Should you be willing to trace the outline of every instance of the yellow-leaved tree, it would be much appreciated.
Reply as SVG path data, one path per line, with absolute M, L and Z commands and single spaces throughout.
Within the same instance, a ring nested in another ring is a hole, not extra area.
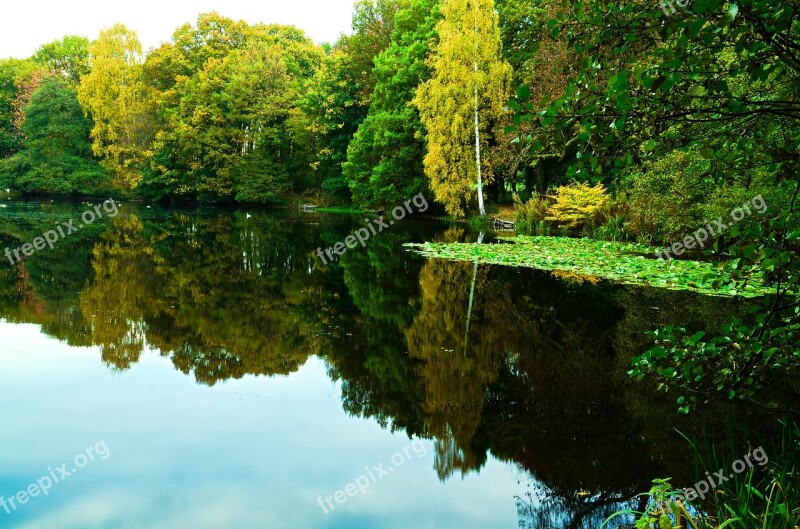
M 124 189 L 134 189 L 141 178 L 140 171 L 148 156 L 154 128 L 152 118 L 147 108 L 147 87 L 142 78 L 144 55 L 137 34 L 122 24 L 117 24 L 111 28 L 101 31 L 99 38 L 90 45 L 90 60 L 91 72 L 82 78 L 78 91 L 79 100 L 83 108 L 94 120 L 92 135 L 94 154 L 102 159 L 101 165 L 113 174 L 117 185 Z
M 483 154 L 502 134 L 502 119 L 509 97 L 512 69 L 503 58 L 502 46 L 494 0 L 443 0 L 441 12 L 444 17 L 438 25 L 439 43 L 428 61 L 433 77 L 418 88 L 414 103 L 419 110 L 428 134 L 428 152 L 425 159 L 425 171 L 436 199 L 445 206 L 448 213 L 458 217 L 464 216 L 476 199 L 480 213 L 485 216 L 483 186 L 494 178 L 494 168 L 484 160 Z

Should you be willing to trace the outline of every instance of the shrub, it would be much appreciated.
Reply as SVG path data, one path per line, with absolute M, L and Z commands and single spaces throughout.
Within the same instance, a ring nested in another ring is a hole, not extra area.
M 593 187 L 583 183 L 574 183 L 569 185 L 560 187 L 555 194 L 553 204 L 548 208 L 546 220 L 550 221 L 559 227 L 574 230 L 586 227 L 593 229 L 601 225 L 605 219 L 605 215 L 610 201 L 610 196 L 601 183 Z
M 766 218 L 789 210 L 793 190 L 793 186 L 787 183 L 779 184 L 767 181 L 755 181 L 749 188 L 739 184 L 721 187 L 716 190 L 710 197 L 708 202 L 705 206 L 705 219 L 712 220 L 722 217 L 729 217 L 732 211 L 746 203 L 752 203 L 753 199 L 761 195 L 767 207 L 767 211 L 763 213 L 753 212 L 738 223 L 741 228 L 748 227 L 760 223 Z
M 646 242 L 669 242 L 682 239 L 708 223 L 721 217 L 729 217 L 733 210 L 761 195 L 769 208 L 769 213 L 748 215 L 740 224 L 744 227 L 758 223 L 771 214 L 788 210 L 792 192 L 788 184 L 778 184 L 773 173 L 766 169 L 757 169 L 744 175 L 731 175 L 728 183 L 716 183 L 711 177 L 711 163 L 695 150 L 673 152 L 654 162 L 647 164 L 629 176 L 625 182 L 629 190 L 629 213 L 627 217 L 627 228 L 633 235 Z
M 628 177 L 630 215 L 628 219 L 628 229 L 641 240 L 649 242 L 658 241 L 666 242 L 682 238 L 705 223 L 705 202 L 714 193 L 715 183 L 708 177 L 710 170 L 710 163 L 697 152 L 674 151 L 658 160 L 648 164 Z

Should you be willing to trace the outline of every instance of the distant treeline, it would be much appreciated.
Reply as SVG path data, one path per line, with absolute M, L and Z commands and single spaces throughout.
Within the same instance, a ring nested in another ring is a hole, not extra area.
M 352 33 L 331 44 L 317 45 L 297 27 L 244 23 L 211 13 L 177 29 L 171 41 L 145 53 L 135 33 L 121 24 L 105 30 L 93 41 L 72 35 L 43 46 L 29 59 L 0 61 L 0 186 L 32 193 L 140 196 L 151 200 L 174 199 L 271 203 L 302 193 L 323 201 L 378 209 L 423 192 L 451 215 L 463 216 L 477 207 L 476 114 L 483 166 L 482 183 L 490 205 L 544 195 L 572 181 L 604 185 L 617 200 L 609 218 L 644 208 L 687 212 L 693 221 L 762 193 L 771 205 L 787 193 L 780 183 L 798 172 L 800 51 L 791 2 L 749 1 L 746 8 L 727 1 L 699 2 L 667 15 L 656 0 L 649 0 L 636 8 L 604 0 L 357 0 Z M 665 220 L 655 218 L 639 229 L 658 231 Z

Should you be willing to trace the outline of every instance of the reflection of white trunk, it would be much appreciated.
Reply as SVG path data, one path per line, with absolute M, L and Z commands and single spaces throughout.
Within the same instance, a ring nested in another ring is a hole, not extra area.
M 480 142 L 480 126 L 479 109 L 478 76 L 479 69 L 478 58 L 478 6 L 473 1 L 473 8 L 475 12 L 475 58 L 474 69 L 475 73 L 474 84 L 474 109 L 475 131 L 476 153 L 477 179 L 477 184 L 479 211 L 481 216 L 486 216 L 482 185 L 482 168 Z
M 471 319 L 473 308 L 474 299 L 478 267 L 478 263 L 476 260 L 474 263 L 469 302 L 464 345 L 465 353 L 467 353 L 468 343 L 468 337 L 471 325 Z M 478 239 L 477 244 L 482 244 L 485 234 L 484 232 L 481 232 Z

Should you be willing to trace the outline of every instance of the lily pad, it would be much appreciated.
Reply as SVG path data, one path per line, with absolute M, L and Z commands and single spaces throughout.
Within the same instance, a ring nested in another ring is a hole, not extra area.
M 488 244 L 449 243 L 406 244 L 414 251 L 426 257 L 518 267 L 526 267 L 549 271 L 568 272 L 581 276 L 603 279 L 623 284 L 647 286 L 672 290 L 686 290 L 714 296 L 755 298 L 773 293 L 755 276 L 746 284 L 728 283 L 726 274 L 708 262 L 685 260 L 665 260 L 656 258 L 656 249 L 646 245 L 560 237 L 539 237 L 518 236 L 509 238 L 501 238 L 498 243 Z

